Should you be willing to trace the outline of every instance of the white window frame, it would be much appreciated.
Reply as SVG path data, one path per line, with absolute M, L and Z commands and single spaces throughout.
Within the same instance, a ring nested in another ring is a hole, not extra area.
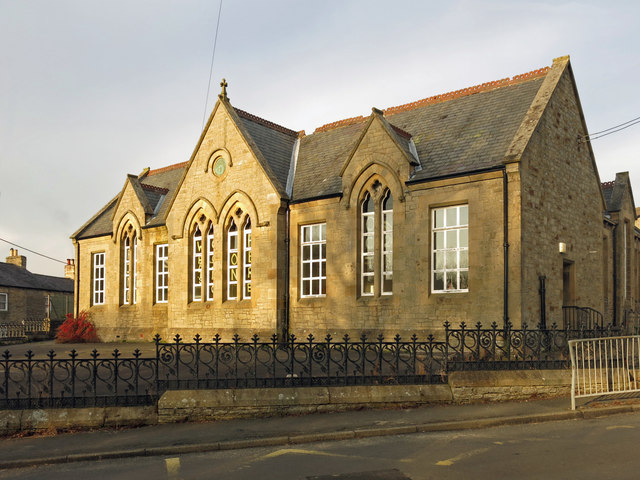
M 0 311 L 8 311 L 8 293 L 0 293 Z
M 192 237 L 192 301 L 202 301 L 203 276 L 203 240 L 202 233 L 198 225 L 196 225 Z
M 468 238 L 469 223 L 468 204 L 457 205 L 432 209 L 431 232 L 431 293 L 463 293 L 468 292 L 468 273 L 469 269 L 468 248 L 469 243 Z M 447 288 L 447 281 L 449 274 L 455 275 L 457 288 Z M 467 274 L 467 288 L 459 288 L 462 273 Z M 455 212 L 455 222 L 447 225 L 448 212 Z M 439 212 L 443 212 L 443 225 L 436 226 L 436 219 Z M 436 287 L 436 274 L 442 274 L 442 289 Z M 448 260 L 452 255 L 455 259 L 452 269 L 448 264 Z M 442 265 L 439 269 L 436 259 L 437 255 L 442 257 Z M 466 267 L 461 267 L 461 257 L 466 255 Z M 463 211 L 466 211 L 466 224 L 461 220 Z M 441 233 L 442 243 L 438 244 L 437 237 Z M 464 242 L 466 236 L 466 246 L 461 246 Z M 451 243 L 456 246 L 446 246 Z
M 213 223 L 210 223 L 209 228 L 206 235 L 206 243 L 207 247 L 206 252 L 206 273 L 207 271 L 206 280 L 206 301 L 214 301 L 214 237 Z
M 98 252 L 92 254 L 92 267 L 93 273 L 92 290 L 92 305 L 103 305 L 105 302 L 105 284 L 106 280 L 105 275 L 106 271 L 105 262 L 105 252 Z
M 252 234 L 250 217 L 247 215 L 243 229 L 243 279 L 242 277 L 243 286 L 242 291 L 243 299 L 251 299 L 251 291 L 252 285 L 251 281 L 252 267 L 251 260 L 252 254 L 251 249 L 252 251 Z
M 300 265 L 300 294 L 301 298 L 326 297 L 326 223 L 317 223 L 315 224 L 305 225 L 301 226 L 300 235 L 300 257 L 301 261 Z M 304 288 L 308 285 L 308 289 Z
M 365 272 L 365 267 L 366 259 L 371 257 L 373 265 L 375 261 L 375 247 L 375 202 L 372 196 L 368 193 L 366 193 L 360 205 L 361 228 L 360 249 L 360 282 L 361 288 L 360 292 L 362 296 L 373 296 L 375 293 L 375 266 L 371 272 Z M 365 292 L 365 278 L 371 277 L 371 284 L 374 289 L 372 292 Z M 370 212 L 364 212 L 364 207 L 367 201 L 374 203 L 374 209 Z M 370 232 L 365 231 L 366 222 L 370 217 L 373 221 L 373 227 Z M 371 238 L 372 247 L 371 251 L 365 251 L 366 241 Z
M 238 248 L 239 238 L 237 226 L 232 218 L 227 231 L 227 300 L 236 300 L 239 294 L 238 289 L 239 250 Z M 235 286 L 235 295 L 231 294 L 232 286 Z M 231 261 L 235 254 L 235 262 L 233 265 Z M 231 248 L 232 243 L 235 243 L 235 248 Z M 235 226 L 235 230 L 231 229 Z
M 381 225 L 380 254 L 381 268 L 380 289 L 381 295 L 392 295 L 393 283 L 393 206 L 389 209 L 384 210 L 385 201 L 389 198 L 393 203 L 393 198 L 390 190 L 387 190 L 383 197 L 380 205 L 381 209 Z M 385 277 L 391 278 L 391 290 L 385 290 Z M 385 258 L 390 257 L 391 268 L 387 271 L 386 268 Z M 389 238 L 389 248 L 385 250 L 385 240 Z M 389 219 L 390 228 L 386 229 L 387 219 Z
M 126 235 L 124 240 L 123 257 L 123 296 L 122 303 L 127 306 L 130 302 L 131 282 L 130 270 L 131 258 L 131 241 L 129 235 Z
M 134 234 L 132 244 L 133 242 L 132 275 L 132 304 L 137 304 L 137 248 L 138 250 L 137 243 L 138 245 L 137 239 L 137 235 Z
M 168 303 L 168 278 L 169 274 L 168 269 L 168 244 L 156 244 L 156 251 L 156 303 Z

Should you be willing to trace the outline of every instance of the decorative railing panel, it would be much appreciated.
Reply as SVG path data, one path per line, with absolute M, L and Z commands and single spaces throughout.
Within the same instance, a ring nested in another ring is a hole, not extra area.
M 123 357 L 116 348 L 110 358 L 102 358 L 95 349 L 88 359 L 80 359 L 74 349 L 64 358 L 60 357 L 52 350 L 47 354 L 46 359 L 36 359 L 31 351 L 27 352 L 24 359 L 14 359 L 7 350 L 0 360 L 0 405 L 5 408 L 79 407 L 84 406 L 121 405 L 133 405 L 153 403 L 157 397 L 157 361 L 153 358 L 143 358 L 139 350 L 135 351 L 132 357 Z
M 347 335 L 337 342 L 329 335 L 319 342 L 311 335 L 301 342 L 293 335 L 281 343 L 275 334 L 268 342 L 260 342 L 259 337 L 254 335 L 250 342 L 243 342 L 236 335 L 231 342 L 224 343 L 217 334 L 213 343 L 203 343 L 198 335 L 193 342 L 186 343 L 177 335 L 172 343 L 163 343 L 157 337 L 157 350 L 159 381 L 161 386 L 167 388 L 238 388 L 294 386 L 392 384 L 409 383 L 437 383 L 443 380 L 445 372 L 442 361 L 445 357 L 443 342 L 438 342 L 431 336 L 425 341 L 419 341 L 415 335 L 407 342 L 396 336 L 393 341 L 385 341 L 382 336 L 370 342 L 365 335 L 355 342 Z
M 554 324 L 549 328 L 529 329 L 525 323 L 521 329 L 514 329 L 509 325 L 501 329 L 495 321 L 488 330 L 478 323 L 473 327 L 468 328 L 463 321 L 458 328 L 452 328 L 447 321 L 445 325 L 445 339 L 447 359 L 446 366 L 447 371 L 466 370 L 509 370 L 570 368 L 570 362 L 568 344 L 569 340 L 577 338 L 595 338 L 620 334 L 622 329 L 611 326 L 590 328 L 560 329 Z

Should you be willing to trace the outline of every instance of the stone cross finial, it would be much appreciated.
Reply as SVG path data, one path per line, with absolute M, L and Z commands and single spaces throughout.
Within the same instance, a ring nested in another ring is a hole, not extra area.
M 226 89 L 228 85 L 226 81 L 227 80 L 223 78 L 220 84 L 220 85 L 222 88 L 221 92 L 219 96 L 221 99 L 228 100 L 227 91 Z

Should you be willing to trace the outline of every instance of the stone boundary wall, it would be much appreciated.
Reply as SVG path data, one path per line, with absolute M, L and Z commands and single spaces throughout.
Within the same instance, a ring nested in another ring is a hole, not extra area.
M 158 423 L 157 406 L 144 406 L 142 407 L 100 407 L 78 408 L 65 408 L 22 410 L 0 410 L 0 436 L 11 435 L 20 432 L 28 433 L 45 432 L 55 433 L 59 430 L 64 431 L 77 429 L 82 430 L 98 428 L 136 427 L 146 425 L 154 425 Z
M 533 397 L 541 398 L 562 396 L 571 394 L 571 370 L 515 370 L 513 371 L 480 371 L 452 372 L 448 377 L 448 384 L 451 389 L 453 398 L 455 403 L 474 403 L 488 401 L 507 401 L 527 399 Z
M 226 419 L 289 415 L 320 412 L 335 412 L 367 408 L 410 407 L 429 404 L 472 403 L 476 402 L 522 400 L 534 397 L 540 398 L 570 395 L 571 374 L 569 370 L 493 371 L 455 372 L 450 374 L 448 383 L 440 385 L 394 385 L 372 386 L 278 388 L 221 390 L 186 390 L 168 391 L 160 399 L 157 406 L 137 407 L 109 407 L 20 410 L 0 410 L 0 435 L 10 435 L 19 432 L 34 432 L 111 427 L 127 427 L 189 421 L 210 421 Z

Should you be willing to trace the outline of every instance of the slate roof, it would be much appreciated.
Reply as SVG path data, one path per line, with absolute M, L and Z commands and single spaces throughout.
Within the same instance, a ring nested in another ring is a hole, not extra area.
M 601 185 L 602 190 L 604 198 L 606 203 L 607 209 L 607 211 L 612 211 L 611 204 L 613 192 L 615 184 L 613 180 L 608 182 L 603 182 Z
M 545 68 L 530 73 L 428 98 L 384 110 L 384 119 L 392 128 L 392 134 L 404 152 L 412 156 L 410 144 L 414 144 L 421 166 L 407 182 L 420 181 L 500 166 L 549 69 Z M 301 136 L 291 199 L 297 202 L 325 196 L 340 195 L 342 190 L 340 172 L 366 125 L 369 117 L 354 117 L 318 128 L 312 135 Z M 267 163 L 264 168 L 278 190 L 285 191 L 291 166 L 292 156 L 298 133 L 238 109 L 232 108 L 241 123 L 241 128 Z M 166 212 L 188 162 L 142 174 L 139 179 L 149 204 L 155 210 L 161 200 L 160 208 L 146 226 L 163 225 Z M 75 239 L 111 233 L 111 216 L 118 197 L 110 202 L 76 234 Z M 163 198 L 159 189 L 167 189 Z
M 459 173 L 480 170 L 501 165 L 508 148 L 543 81 L 542 76 L 525 82 L 501 87 L 488 91 L 409 109 L 395 113 L 390 108 L 384 118 L 393 126 L 400 128 L 412 136 L 422 167 L 411 180 L 417 181 Z M 362 122 L 317 132 L 310 136 L 303 138 L 294 183 L 294 199 L 297 201 L 341 192 L 341 180 L 338 176 L 345 160 L 345 154 L 357 139 L 366 122 L 364 118 Z
M 167 206 L 171 197 L 178 186 L 187 162 L 177 164 L 144 173 L 139 178 L 142 190 L 153 210 L 157 209 L 158 203 L 162 200 L 159 210 L 148 222 L 146 226 L 155 226 L 163 224 Z M 112 216 L 118 200 L 119 194 L 108 202 L 98 214 L 91 219 L 72 236 L 78 239 L 112 234 Z
M 328 131 L 315 133 L 302 138 L 299 151 L 293 187 L 293 200 L 317 197 L 339 193 L 341 189 L 341 180 L 339 173 L 347 156 L 354 147 L 361 133 L 365 126 L 365 122 L 345 126 Z
M 242 110 L 234 108 L 243 123 L 246 130 L 260 150 L 271 168 L 279 185 L 280 189 L 284 191 L 287 183 L 294 145 L 298 135 L 297 132 L 267 121 Z
M 629 191 L 631 202 L 635 209 L 635 205 L 633 195 L 630 185 L 630 181 L 628 172 L 618 172 L 614 181 L 605 182 L 601 183 L 601 187 L 606 204 L 606 208 L 607 212 L 616 212 L 622 209 L 626 192 Z
M 74 289 L 74 284 L 73 280 L 67 278 L 44 275 L 32 273 L 24 268 L 8 263 L 0 262 L 0 286 L 6 287 L 30 289 L 60 292 L 73 293 Z
M 151 226 L 155 226 L 164 224 L 164 220 L 170 200 L 174 194 L 175 190 L 178 186 L 188 162 L 184 162 L 172 166 L 156 170 L 152 170 L 145 176 L 141 180 L 141 184 L 146 195 L 154 211 L 158 208 L 158 201 L 162 200 L 162 204 L 157 212 L 146 225 Z M 165 195 L 161 192 L 166 189 Z M 155 189 L 145 187 L 157 187 Z

